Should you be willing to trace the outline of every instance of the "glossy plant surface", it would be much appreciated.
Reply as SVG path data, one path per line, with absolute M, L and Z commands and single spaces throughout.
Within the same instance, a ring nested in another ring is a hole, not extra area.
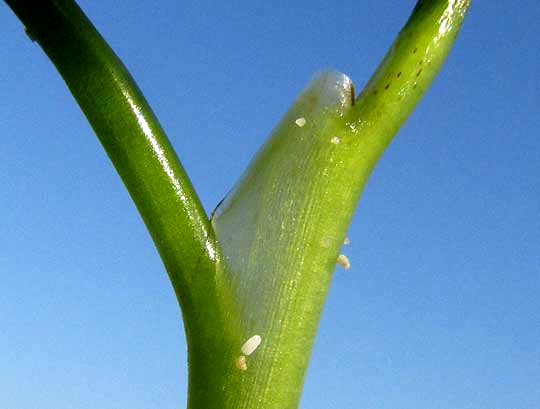
M 375 163 L 430 84 L 452 46 L 469 5 L 469 1 L 419 1 L 411 16 L 372 78 L 357 98 L 350 78 L 338 72 L 325 72 L 316 77 L 283 118 L 234 189 L 215 211 L 211 221 L 207 218 L 183 169 L 154 115 L 127 71 L 74 2 L 65 0 L 35 2 L 7 0 L 9 4 L 58 69 L 95 131 L 137 206 L 161 255 L 183 311 L 189 354 L 189 408 L 297 408 L 317 325 L 341 245 L 361 192 Z M 257 350 L 241 347 L 257 335 Z

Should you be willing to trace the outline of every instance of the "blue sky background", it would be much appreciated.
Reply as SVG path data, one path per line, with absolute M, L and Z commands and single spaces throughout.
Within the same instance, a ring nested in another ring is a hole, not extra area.
M 304 409 L 540 409 L 540 13 L 538 0 L 515 3 L 479 0 L 474 2 L 454 49 L 431 89 L 379 162 L 366 189 L 350 229 L 351 244 L 344 249 L 353 264 L 350 270 L 337 269 L 321 323 L 300 407 Z M 186 387 L 185 341 L 176 299 L 154 246 L 126 192 L 93 133 L 56 71 L 5 4 L 0 4 L 0 122 L 3 134 L 0 150 L 0 407 L 8 409 L 54 408 L 59 409 L 173 409 L 185 407 Z M 411 11 L 415 1 L 232 1 L 84 1 L 79 4 L 127 65 L 163 124 L 208 211 L 222 198 L 313 73 L 329 66 L 349 74 L 360 91 Z

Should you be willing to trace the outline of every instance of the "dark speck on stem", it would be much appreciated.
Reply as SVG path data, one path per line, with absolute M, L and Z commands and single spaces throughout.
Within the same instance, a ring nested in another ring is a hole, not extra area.
M 36 38 L 32 33 L 26 26 L 25 29 L 24 28 L 26 34 L 32 42 L 35 42 L 36 40 Z

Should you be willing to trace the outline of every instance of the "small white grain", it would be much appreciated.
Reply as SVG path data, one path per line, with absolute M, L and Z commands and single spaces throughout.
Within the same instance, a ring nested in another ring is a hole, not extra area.
M 332 137 L 330 141 L 331 143 L 336 145 L 340 143 L 341 141 L 340 137 L 339 136 L 335 136 L 333 137 Z
M 262 340 L 260 336 L 258 335 L 254 335 L 251 337 L 242 345 L 241 350 L 242 353 L 247 356 L 251 355 L 258 347 L 260 344 Z
M 351 265 L 349 260 L 348 257 L 342 254 L 340 254 L 337 259 L 337 263 L 342 267 L 345 269 L 349 269 Z
M 306 119 L 303 117 L 301 117 L 297 119 L 296 118 L 295 122 L 298 127 L 303 127 L 306 123 Z

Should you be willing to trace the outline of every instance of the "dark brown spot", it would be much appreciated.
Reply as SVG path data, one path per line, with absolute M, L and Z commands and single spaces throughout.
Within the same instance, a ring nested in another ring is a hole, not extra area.
M 416 74 L 416 78 L 417 77 L 421 74 L 422 70 L 421 68 Z
M 400 72 L 398 72 L 396 76 L 398 79 L 400 77 L 402 73 Z
M 385 85 L 384 89 L 387 90 L 389 88 L 390 84 L 391 83 L 389 83 Z
M 413 51 L 413 53 L 414 55 L 417 51 L 417 47 L 415 47 Z
M 26 34 L 32 42 L 34 42 L 36 41 L 36 37 L 35 36 L 32 32 L 28 27 L 25 27 L 24 29 Z

